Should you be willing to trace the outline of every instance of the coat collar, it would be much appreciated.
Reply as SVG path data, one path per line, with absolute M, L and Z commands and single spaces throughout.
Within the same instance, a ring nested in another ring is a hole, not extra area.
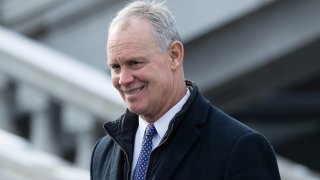
M 115 121 L 109 122 L 103 125 L 106 131 L 115 142 L 120 145 L 121 149 L 123 149 L 124 152 L 128 158 L 129 163 L 131 164 L 132 160 L 133 149 L 133 145 L 136 129 L 137 131 L 138 123 L 138 115 L 132 113 L 128 110 L 127 109 L 125 114 L 124 114 Z
M 168 140 L 170 141 L 168 146 L 163 143 L 163 147 L 159 147 L 155 152 L 152 152 L 151 159 L 151 163 L 158 164 L 164 164 L 167 166 L 158 166 L 156 172 L 149 172 L 150 173 L 155 173 L 153 177 L 161 177 L 161 179 L 171 179 L 171 177 L 184 159 L 192 147 L 197 141 L 200 135 L 199 127 L 201 129 L 201 125 L 205 124 L 207 120 L 207 116 L 211 107 L 206 99 L 199 93 L 196 85 L 190 81 L 186 81 L 187 86 L 191 92 L 191 96 L 183 107 L 181 111 L 177 114 L 171 122 L 169 126 L 167 134 L 161 142 Z M 161 149 L 165 149 L 165 153 L 156 153 L 157 150 L 162 151 Z M 179 144 L 172 145 L 171 141 Z
M 202 115 L 202 117 L 206 115 L 207 114 L 209 109 L 207 105 L 203 105 L 208 103 L 208 101 L 204 98 L 202 96 L 199 92 L 198 87 L 191 81 L 186 80 L 187 89 L 188 87 L 191 93 L 189 98 L 182 108 L 180 112 L 179 111 L 173 119 L 173 122 L 181 123 L 179 122 L 183 119 L 188 119 L 187 121 L 192 124 L 196 126 L 205 123 L 206 120 L 204 118 L 194 117 L 194 115 Z

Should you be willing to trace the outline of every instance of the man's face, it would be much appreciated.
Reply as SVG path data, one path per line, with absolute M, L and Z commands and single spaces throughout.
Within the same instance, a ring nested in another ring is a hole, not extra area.
M 170 65 L 171 58 L 168 51 L 162 52 L 153 37 L 150 24 L 145 20 L 137 18 L 131 18 L 129 25 L 124 25 L 118 24 L 110 31 L 109 35 L 107 51 L 108 57 L 108 64 L 111 69 L 111 74 L 113 86 L 118 90 L 130 111 L 141 116 L 147 120 L 154 121 L 161 115 L 171 107 L 174 94 L 172 91 L 174 86 L 174 74 Z

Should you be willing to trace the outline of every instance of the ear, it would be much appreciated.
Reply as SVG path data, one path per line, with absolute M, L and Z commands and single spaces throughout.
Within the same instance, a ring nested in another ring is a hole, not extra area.
M 179 41 L 175 41 L 171 43 L 169 50 L 171 60 L 170 64 L 171 62 L 171 69 L 173 70 L 177 69 L 177 68 L 182 66 L 184 54 L 184 49 L 183 44 Z

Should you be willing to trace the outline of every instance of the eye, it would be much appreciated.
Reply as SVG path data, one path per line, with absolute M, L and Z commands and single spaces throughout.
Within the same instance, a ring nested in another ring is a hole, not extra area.
M 143 62 L 135 60 L 133 60 L 129 62 L 129 64 L 132 68 L 136 69 L 142 67 L 143 63 Z
M 119 72 L 121 67 L 120 66 L 119 64 L 110 64 L 110 68 L 112 73 L 118 73 Z
M 120 67 L 120 65 L 118 64 L 112 64 L 110 65 L 111 69 L 119 69 Z
M 136 65 L 140 63 L 141 62 L 135 61 L 130 61 L 130 63 L 128 64 L 132 65 Z

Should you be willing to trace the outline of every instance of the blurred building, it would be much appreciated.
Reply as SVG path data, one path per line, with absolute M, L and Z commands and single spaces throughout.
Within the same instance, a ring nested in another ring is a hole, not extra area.
M 248 0 L 244 1 L 232 0 L 205 0 L 189 1 L 177 0 L 166 2 L 176 18 L 185 46 L 185 60 L 184 65 L 186 78 L 196 82 L 200 89 L 211 102 L 232 116 L 263 133 L 272 143 L 278 156 L 282 179 L 320 179 L 319 145 L 320 131 L 320 1 L 278 0 Z M 0 127 L 27 139 L 37 148 L 54 154 L 83 168 L 89 168 L 90 153 L 94 144 L 104 133 L 101 124 L 112 120 L 124 111 L 124 106 L 111 85 L 107 66 L 105 49 L 108 25 L 117 11 L 125 5 L 127 1 L 121 0 L 37 0 L 1 0 L 0 5 Z

